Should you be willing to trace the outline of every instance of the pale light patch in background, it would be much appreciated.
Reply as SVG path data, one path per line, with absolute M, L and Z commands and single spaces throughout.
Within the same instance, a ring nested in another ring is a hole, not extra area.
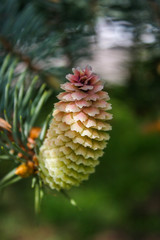
M 81 60 L 79 64 L 82 67 L 87 64 L 91 65 L 96 72 L 100 75 L 102 79 L 107 81 L 108 83 L 115 84 L 124 84 L 127 77 L 129 73 L 128 70 L 128 64 L 131 58 L 130 59 L 129 47 L 133 45 L 132 38 L 132 32 L 128 30 L 129 29 L 123 25 L 130 25 L 126 22 L 114 22 L 109 19 L 106 22 L 106 19 L 101 17 L 97 19 L 96 30 L 97 35 L 96 40 L 92 45 L 93 57 L 90 61 L 85 60 Z

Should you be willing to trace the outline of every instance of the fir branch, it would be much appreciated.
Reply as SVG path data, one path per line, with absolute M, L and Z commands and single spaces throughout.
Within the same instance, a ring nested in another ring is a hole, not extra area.
M 35 72 L 39 72 L 42 70 L 39 67 L 33 64 L 31 59 L 27 55 L 23 54 L 18 50 L 16 50 L 9 40 L 4 36 L 0 35 L 0 42 L 5 50 L 9 53 L 20 59 L 20 61 L 24 62 L 28 67 L 31 70 Z
M 50 85 L 52 85 L 55 89 L 59 89 L 59 82 L 56 76 L 52 75 L 37 65 L 33 63 L 32 59 L 28 56 L 16 49 L 15 48 L 7 38 L 1 35 L 0 36 L 0 42 L 1 44 L 7 53 L 11 54 L 17 58 L 22 62 L 26 64 L 27 68 L 31 70 L 31 71 L 40 75 L 43 79 L 44 80 Z
M 4 187 L 23 178 L 31 175 L 35 176 L 38 170 L 38 164 L 36 158 L 36 153 L 35 149 L 39 148 L 42 142 L 39 142 L 37 146 L 36 138 L 38 137 L 37 133 L 31 136 L 32 128 L 39 132 L 39 128 L 34 128 L 38 117 L 45 103 L 49 97 L 52 93 L 52 90 L 48 90 L 46 84 L 43 84 L 39 89 L 37 94 L 37 84 L 39 80 L 38 74 L 34 77 L 26 70 L 20 74 L 14 73 L 19 61 L 9 54 L 4 60 L 0 72 L 0 102 L 1 110 L 0 112 L 2 117 L 0 117 L 0 147 L 1 145 L 0 154 L 0 160 L 10 160 L 14 161 L 17 171 L 12 171 L 13 175 L 13 179 L 9 179 L 9 181 L 5 182 L 4 181 L 0 182 L 0 187 Z M 26 87 L 26 79 L 28 80 L 29 76 L 31 79 L 31 83 L 27 91 Z M 45 122 L 42 133 L 43 134 L 46 127 L 46 122 Z M 4 179 L 8 179 L 8 175 L 5 176 Z M 18 167 L 17 163 L 20 164 Z

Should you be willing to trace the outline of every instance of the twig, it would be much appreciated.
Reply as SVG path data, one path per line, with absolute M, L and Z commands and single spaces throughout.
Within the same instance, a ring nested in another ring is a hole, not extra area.
M 17 57 L 28 66 L 29 69 L 34 72 L 41 74 L 44 78 L 48 84 L 52 85 L 54 88 L 59 89 L 59 87 L 60 85 L 58 80 L 57 77 L 54 76 L 50 74 L 46 73 L 45 73 L 43 69 L 33 64 L 32 61 L 29 56 L 26 55 L 22 53 L 18 50 L 14 48 L 14 47 L 9 40 L 5 37 L 1 35 L 0 36 L 0 42 L 5 50 L 8 52 L 9 52 Z

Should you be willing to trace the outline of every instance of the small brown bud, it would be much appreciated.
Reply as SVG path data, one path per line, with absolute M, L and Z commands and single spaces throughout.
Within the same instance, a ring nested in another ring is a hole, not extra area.
M 23 163 L 17 167 L 15 174 L 21 176 L 23 178 L 24 178 L 28 177 L 34 173 L 35 169 L 34 163 L 31 161 L 26 162 L 28 163 Z
M 35 139 L 39 136 L 41 129 L 40 127 L 33 127 L 30 131 L 29 138 L 34 139 Z

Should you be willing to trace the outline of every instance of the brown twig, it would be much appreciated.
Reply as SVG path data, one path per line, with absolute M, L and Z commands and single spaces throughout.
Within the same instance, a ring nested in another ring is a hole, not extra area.
M 26 64 L 31 71 L 41 74 L 44 77 L 45 81 L 53 87 L 57 89 L 59 89 L 59 85 L 60 85 L 58 80 L 57 77 L 54 76 L 45 72 L 43 69 L 39 67 L 34 64 L 33 63 L 29 56 L 26 55 L 22 53 L 18 50 L 14 48 L 14 47 L 9 40 L 5 37 L 1 35 L 0 36 L 0 42 L 5 50 L 10 53 L 14 55 L 20 59 L 20 60 Z
M 33 64 L 31 58 L 30 60 L 29 56 L 23 54 L 19 51 L 15 49 L 11 43 L 10 43 L 8 39 L 1 35 L 0 36 L 0 41 L 6 51 L 7 51 L 18 57 L 19 59 L 25 63 L 26 63 L 26 64 L 29 68 L 30 69 L 35 72 L 43 71 L 42 70 L 42 69 L 38 67 Z

